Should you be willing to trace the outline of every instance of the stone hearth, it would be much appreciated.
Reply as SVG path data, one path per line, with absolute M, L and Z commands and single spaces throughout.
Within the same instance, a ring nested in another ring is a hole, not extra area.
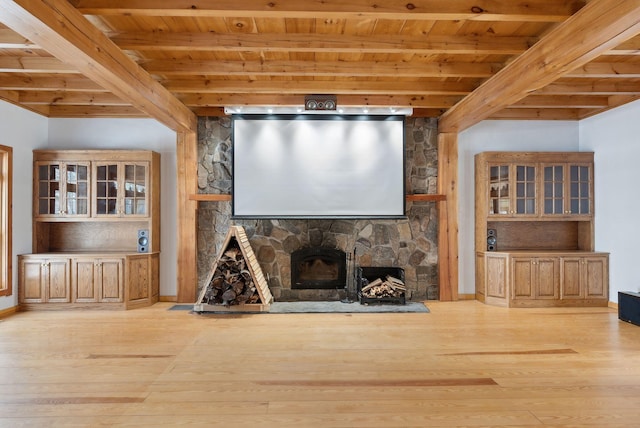
M 295 289 L 291 287 L 291 253 L 302 248 L 315 247 L 336 248 L 350 255 L 355 249 L 357 266 L 395 266 L 404 268 L 408 300 L 422 300 L 437 296 L 438 279 L 437 260 L 437 208 L 434 202 L 407 202 L 407 218 L 395 220 L 375 219 L 264 219 L 236 221 L 231 219 L 231 204 L 227 202 L 200 202 L 198 213 L 198 260 L 199 288 L 201 288 L 231 225 L 236 224 L 244 226 L 252 247 L 267 279 L 271 291 L 276 301 L 321 300 L 340 300 L 347 297 L 345 289 Z M 198 131 L 199 155 L 198 184 L 201 193 L 230 193 L 232 176 L 231 161 L 231 119 L 226 117 L 216 118 L 200 118 Z M 436 193 L 437 167 L 437 119 L 407 118 L 405 126 L 407 180 L 406 187 L 407 193 Z M 350 291 L 356 289 L 350 263 L 346 280 Z

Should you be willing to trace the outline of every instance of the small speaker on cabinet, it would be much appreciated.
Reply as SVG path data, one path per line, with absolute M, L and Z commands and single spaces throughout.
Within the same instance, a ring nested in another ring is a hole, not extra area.
M 139 229 L 137 235 L 137 251 L 140 253 L 145 253 L 149 252 L 149 233 L 148 229 Z
M 497 237 L 496 230 L 494 229 L 488 229 L 487 232 L 487 251 L 496 251 L 497 247 Z

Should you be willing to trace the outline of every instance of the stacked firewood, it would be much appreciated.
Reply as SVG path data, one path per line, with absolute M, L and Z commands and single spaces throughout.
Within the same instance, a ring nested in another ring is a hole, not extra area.
M 406 288 L 404 282 L 396 277 L 388 276 L 384 279 L 378 278 L 364 286 L 361 290 L 362 295 L 367 298 L 398 298 L 404 295 Z
M 203 303 L 223 305 L 227 306 L 243 304 L 260 303 L 260 298 L 250 272 L 247 267 L 247 263 L 244 258 L 241 251 L 238 247 L 229 246 L 219 259 L 214 273 L 203 298 Z

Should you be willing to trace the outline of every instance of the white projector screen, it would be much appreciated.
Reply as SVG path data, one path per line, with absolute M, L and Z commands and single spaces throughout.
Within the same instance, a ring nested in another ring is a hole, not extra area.
M 330 116 L 310 115 L 288 116 L 233 116 L 233 216 L 237 218 L 308 218 L 321 217 L 399 218 L 405 215 L 404 116 Z

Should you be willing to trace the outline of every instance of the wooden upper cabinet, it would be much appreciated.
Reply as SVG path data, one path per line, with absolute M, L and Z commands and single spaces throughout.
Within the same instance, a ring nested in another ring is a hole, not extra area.
M 93 190 L 95 197 L 95 202 L 92 215 L 96 217 L 149 217 L 149 162 L 94 162 L 94 172 Z
M 490 217 L 513 216 L 536 216 L 538 212 L 537 187 L 537 166 L 533 164 L 488 163 L 487 167 L 488 177 L 488 214 Z
M 79 218 L 90 217 L 90 162 L 81 162 L 37 161 L 35 167 L 36 176 L 34 181 L 35 187 L 34 192 L 35 196 L 34 213 L 35 217 L 43 218 L 52 217 Z
M 589 163 L 556 163 L 542 165 L 543 175 L 543 216 L 578 216 L 589 217 L 593 215 L 593 165 Z

